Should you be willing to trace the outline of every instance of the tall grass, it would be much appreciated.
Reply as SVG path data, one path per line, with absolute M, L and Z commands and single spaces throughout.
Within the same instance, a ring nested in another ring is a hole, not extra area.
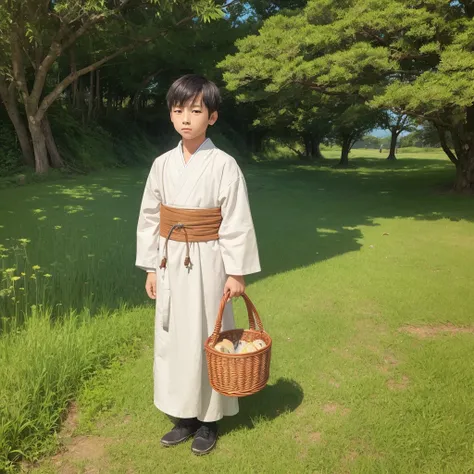
M 11 208 L 1 214 L 0 242 L 0 316 L 2 320 L 0 330 L 22 324 L 32 313 L 33 309 L 37 312 L 48 311 L 53 318 L 61 317 L 72 310 L 80 312 L 86 310 L 93 314 L 106 309 L 114 310 L 124 303 L 139 304 L 145 301 L 144 295 L 133 290 L 140 272 L 134 270 L 135 221 L 126 219 L 136 216 L 144 172 L 136 172 L 131 180 L 126 174 L 115 174 L 114 179 L 122 182 L 117 185 L 104 184 L 105 176 L 98 174 L 93 179 L 74 180 L 33 185 L 26 188 L 4 189 L 0 194 L 12 203 Z M 133 201 L 124 190 L 133 188 Z
M 0 190 L 0 202 L 9 203 L 0 212 L 0 471 L 10 471 L 19 459 L 34 460 L 55 447 L 54 435 L 67 408 L 83 381 L 120 354 L 129 353 L 149 332 L 149 326 L 142 319 L 152 314 L 151 306 L 141 311 L 146 300 L 141 272 L 134 268 L 135 226 L 135 218 L 146 171 L 136 171 L 130 177 L 127 172 L 96 175 L 92 177 L 34 184 L 26 187 Z
M 15 462 L 21 459 L 35 460 L 55 446 L 54 433 L 66 411 L 68 403 L 73 400 L 81 383 L 98 369 L 111 361 L 114 357 L 134 349 L 142 338 L 146 337 L 147 327 L 143 322 L 144 313 L 137 310 L 101 314 L 92 319 L 87 313 L 76 314 L 71 312 L 59 321 L 53 323 L 47 310 L 40 313 L 34 309 L 22 329 L 4 334 L 0 340 L 0 381 L 0 472 L 12 470 Z

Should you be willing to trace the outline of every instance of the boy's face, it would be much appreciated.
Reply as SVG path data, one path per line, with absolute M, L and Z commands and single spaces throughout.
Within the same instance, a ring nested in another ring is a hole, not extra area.
M 180 106 L 178 105 L 173 106 L 170 113 L 170 117 L 176 131 L 182 136 L 183 140 L 191 140 L 202 137 L 205 137 L 207 128 L 209 125 L 213 125 L 216 121 L 218 116 L 217 112 L 213 112 L 210 116 L 208 109 L 202 100 L 202 93 L 195 98 L 187 103 Z

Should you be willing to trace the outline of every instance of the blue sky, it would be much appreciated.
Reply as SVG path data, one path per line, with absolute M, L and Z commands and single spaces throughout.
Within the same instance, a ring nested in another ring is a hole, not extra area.
M 382 138 L 390 135 L 390 131 L 378 128 L 373 130 L 369 133 L 369 134 L 379 138 Z

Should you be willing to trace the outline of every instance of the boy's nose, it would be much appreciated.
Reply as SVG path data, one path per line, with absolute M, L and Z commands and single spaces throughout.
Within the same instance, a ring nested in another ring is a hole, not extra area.
M 189 124 L 190 122 L 190 120 L 189 113 L 185 112 L 183 115 L 183 124 Z

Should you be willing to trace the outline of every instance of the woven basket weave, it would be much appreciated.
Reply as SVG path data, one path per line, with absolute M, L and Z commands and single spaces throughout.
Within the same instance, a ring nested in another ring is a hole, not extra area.
M 214 331 L 206 341 L 205 346 L 210 384 L 218 392 L 226 396 L 241 397 L 251 395 L 263 389 L 266 385 L 269 377 L 272 341 L 269 335 L 265 331 L 257 310 L 247 295 L 242 294 L 247 308 L 249 324 L 249 330 L 237 329 L 221 332 L 222 319 L 228 296 L 222 298 Z M 260 339 L 266 343 L 266 347 L 252 353 L 242 354 L 227 354 L 215 350 L 214 346 L 224 339 L 229 339 L 234 343 L 240 340 L 248 342 Z

